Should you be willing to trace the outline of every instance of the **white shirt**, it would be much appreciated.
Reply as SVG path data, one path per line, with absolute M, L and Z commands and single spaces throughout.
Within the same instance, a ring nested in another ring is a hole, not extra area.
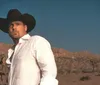
M 8 51 L 8 57 L 6 61 L 7 64 L 10 64 L 10 69 L 8 81 L 9 81 L 9 85 L 58 85 L 58 82 L 56 78 L 57 72 L 56 64 L 54 58 L 53 51 L 52 53 L 51 47 L 49 43 L 46 39 L 42 37 L 37 35 L 33 36 L 31 36 L 28 34 L 24 35 L 21 39 L 20 37 L 19 42 L 16 46 L 14 51 L 11 47 Z M 14 52 L 12 59 L 11 63 L 10 61 L 10 58 L 13 52 Z M 41 72 L 42 76 L 40 74 Z

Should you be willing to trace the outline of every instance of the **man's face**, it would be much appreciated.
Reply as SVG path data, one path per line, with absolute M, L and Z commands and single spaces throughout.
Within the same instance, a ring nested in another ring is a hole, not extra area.
M 26 33 L 27 35 L 27 27 L 23 22 L 19 21 L 14 21 L 10 23 L 9 28 L 9 35 L 11 38 L 18 39 L 25 35 Z

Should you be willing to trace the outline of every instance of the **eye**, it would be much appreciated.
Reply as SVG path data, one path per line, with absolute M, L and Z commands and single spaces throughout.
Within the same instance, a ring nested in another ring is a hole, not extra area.
M 9 28 L 12 28 L 14 25 L 13 24 L 9 24 Z

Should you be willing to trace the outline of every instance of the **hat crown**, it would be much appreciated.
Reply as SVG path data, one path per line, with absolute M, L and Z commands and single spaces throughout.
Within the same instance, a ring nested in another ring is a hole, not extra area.
M 11 9 L 8 13 L 7 15 L 7 19 L 11 21 L 12 21 L 12 18 L 14 20 L 21 16 L 21 12 L 20 14 L 19 10 L 15 9 Z
M 8 11 L 7 18 L 0 18 L 0 29 L 4 32 L 8 33 L 9 23 L 13 22 L 14 21 L 22 21 L 26 26 L 27 24 L 27 29 L 28 27 L 27 32 L 30 32 L 33 28 L 34 30 L 35 24 L 36 26 L 36 21 L 34 17 L 31 15 L 27 13 L 23 14 L 20 14 L 22 13 L 18 10 L 16 9 L 12 9 Z

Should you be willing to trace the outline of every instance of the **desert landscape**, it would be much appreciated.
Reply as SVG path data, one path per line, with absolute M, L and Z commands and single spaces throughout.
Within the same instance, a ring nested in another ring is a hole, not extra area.
M 57 78 L 59 82 L 59 85 L 100 85 L 100 80 L 99 82 L 100 78 L 100 55 L 97 55 L 87 51 L 75 52 L 70 52 L 62 48 L 57 48 L 53 47 L 52 49 L 55 56 L 56 64 L 57 64 L 58 72 Z M 0 85 L 7 85 L 8 80 L 7 80 L 9 69 L 8 70 L 6 63 L 5 65 L 5 61 L 7 57 L 7 51 L 11 45 L 9 44 L 0 43 Z

